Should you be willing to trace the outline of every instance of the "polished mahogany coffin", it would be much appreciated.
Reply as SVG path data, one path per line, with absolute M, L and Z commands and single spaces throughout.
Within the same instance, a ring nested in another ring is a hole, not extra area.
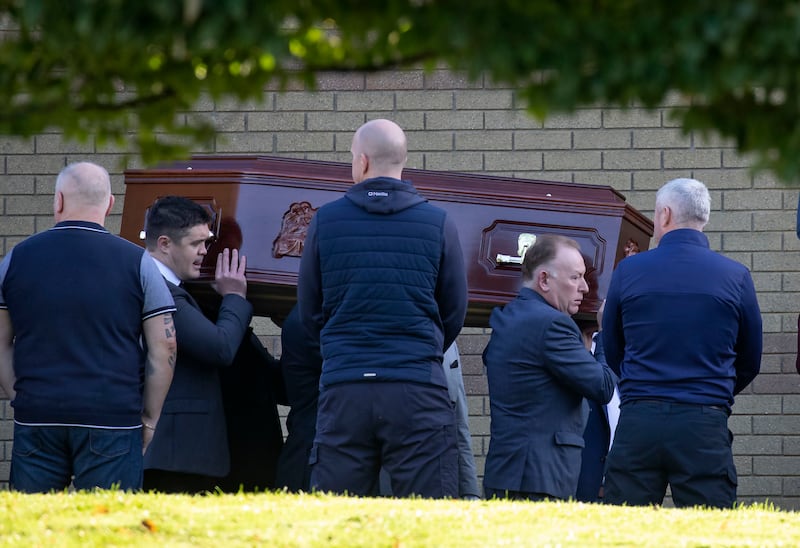
M 579 241 L 586 263 L 590 288 L 578 315 L 590 320 L 602 302 L 615 264 L 629 254 L 647 249 L 654 229 L 651 221 L 627 203 L 622 195 L 609 186 L 551 182 L 462 173 L 407 169 L 403 173 L 430 202 L 444 208 L 457 223 L 467 271 L 470 298 L 466 326 L 487 326 L 491 309 L 512 299 L 520 288 L 520 259 L 526 247 L 538 234 L 559 233 Z M 248 294 L 257 314 L 281 319 L 296 300 L 297 272 L 309 221 L 320 206 L 339 197 L 352 185 L 350 164 L 260 156 L 213 156 L 200 156 L 162 168 L 125 171 L 126 190 L 121 231 L 122 237 L 141 244 L 148 208 L 159 196 L 184 195 L 209 208 L 213 218 L 211 229 L 216 238 L 204 265 L 199 294 L 211 294 L 208 282 L 212 279 L 216 252 L 225 247 L 237 247 L 247 258 Z

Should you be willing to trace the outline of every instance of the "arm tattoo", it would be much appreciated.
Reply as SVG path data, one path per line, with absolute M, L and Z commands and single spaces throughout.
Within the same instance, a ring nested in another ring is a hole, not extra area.
M 173 319 L 171 314 L 165 314 L 164 317 L 164 321 L 166 333 L 166 338 L 170 339 L 175 337 L 175 329 Z
M 166 339 L 174 339 L 176 335 L 176 331 L 172 315 L 165 315 L 165 319 Z M 170 368 L 174 370 L 176 363 L 176 352 L 173 351 L 170 355 L 168 361 Z

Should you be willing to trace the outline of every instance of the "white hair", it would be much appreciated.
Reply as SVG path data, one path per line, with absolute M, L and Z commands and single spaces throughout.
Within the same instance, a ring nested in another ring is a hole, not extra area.
M 56 192 L 62 192 L 70 195 L 70 201 L 84 206 L 107 207 L 109 198 L 111 194 L 110 177 L 105 168 L 96 164 L 88 162 L 78 162 L 67 165 L 58 175 L 55 186 Z
M 678 178 L 668 182 L 659 189 L 656 196 L 656 208 L 660 207 L 669 206 L 672 212 L 674 223 L 679 226 L 698 226 L 702 228 L 708 223 L 711 203 L 709 192 L 705 184 L 697 180 L 688 178 Z

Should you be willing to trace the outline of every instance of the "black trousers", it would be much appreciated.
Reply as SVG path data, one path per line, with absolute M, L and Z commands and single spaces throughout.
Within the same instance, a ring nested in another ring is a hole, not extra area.
M 144 492 L 153 491 L 175 494 L 181 493 L 190 494 L 197 494 L 205 492 L 214 492 L 221 478 L 217 478 L 198 474 L 177 472 L 154 469 L 149 469 L 144 471 L 143 488 Z
M 662 504 L 668 484 L 671 489 L 673 501 L 676 507 L 700 506 L 730 508 L 736 501 L 737 478 L 731 447 L 733 437 L 727 426 L 728 412 L 724 407 L 642 400 L 623 404 L 613 445 L 607 459 L 605 479 L 605 502 L 612 504 L 643 505 Z
M 532 501 L 534 502 L 552 500 L 561 500 L 545 493 L 540 493 L 520 491 L 503 490 L 484 487 L 484 495 L 487 500 L 496 499 L 502 499 L 518 501 Z
M 383 466 L 390 476 L 392 494 L 397 497 L 419 496 L 425 498 L 458 498 L 458 456 L 455 431 L 455 413 L 446 388 L 408 382 L 380 382 L 363 381 L 337 384 L 322 390 L 319 400 L 316 438 L 310 456 L 312 489 L 370 497 L 378 492 L 379 471 Z

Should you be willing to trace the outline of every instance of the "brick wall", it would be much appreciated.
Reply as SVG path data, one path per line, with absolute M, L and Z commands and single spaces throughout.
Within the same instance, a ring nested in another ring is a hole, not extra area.
M 761 375 L 737 400 L 729 425 L 736 436 L 734 447 L 740 478 L 739 494 L 742 501 L 771 501 L 784 508 L 800 508 L 800 377 L 794 371 L 796 317 L 800 307 L 800 243 L 794 233 L 797 190 L 778 183 L 768 174 L 751 175 L 748 161 L 720 139 L 682 134 L 665 110 L 585 108 L 568 115 L 554 115 L 542 124 L 526 115 L 514 91 L 473 82 L 447 72 L 409 71 L 363 75 L 331 74 L 320 76 L 318 90 L 266 91 L 262 104 L 201 101 L 189 116 L 209 116 L 221 131 L 211 148 L 195 152 L 254 153 L 348 162 L 351 134 L 362 122 L 379 116 L 393 119 L 406 129 L 409 141 L 409 167 L 486 173 L 529 178 L 609 185 L 622 192 L 633 206 L 651 216 L 656 189 L 668 179 L 687 175 L 704 181 L 712 192 L 712 216 L 706 231 L 713 248 L 751 268 L 764 318 L 764 352 Z M 86 159 L 103 164 L 112 172 L 112 184 L 119 201 L 107 226 L 118 232 L 124 192 L 120 150 L 99 148 L 93 143 L 65 143 L 58 134 L 43 134 L 30 139 L 0 139 L 0 252 L 4 253 L 23 238 L 51 226 L 52 193 L 56 173 L 69 162 Z M 473 444 L 480 472 L 489 443 L 488 399 L 480 355 L 489 337 L 484 329 L 464 329 L 459 339 L 468 394 Z M 6 485 L 11 448 L 11 409 L 6 400 L 0 400 L 0 485 Z M 279 330 L 267 318 L 254 319 L 256 331 L 275 355 L 280 355 Z M 664 106 L 680 106 L 679 99 L 669 99 Z

